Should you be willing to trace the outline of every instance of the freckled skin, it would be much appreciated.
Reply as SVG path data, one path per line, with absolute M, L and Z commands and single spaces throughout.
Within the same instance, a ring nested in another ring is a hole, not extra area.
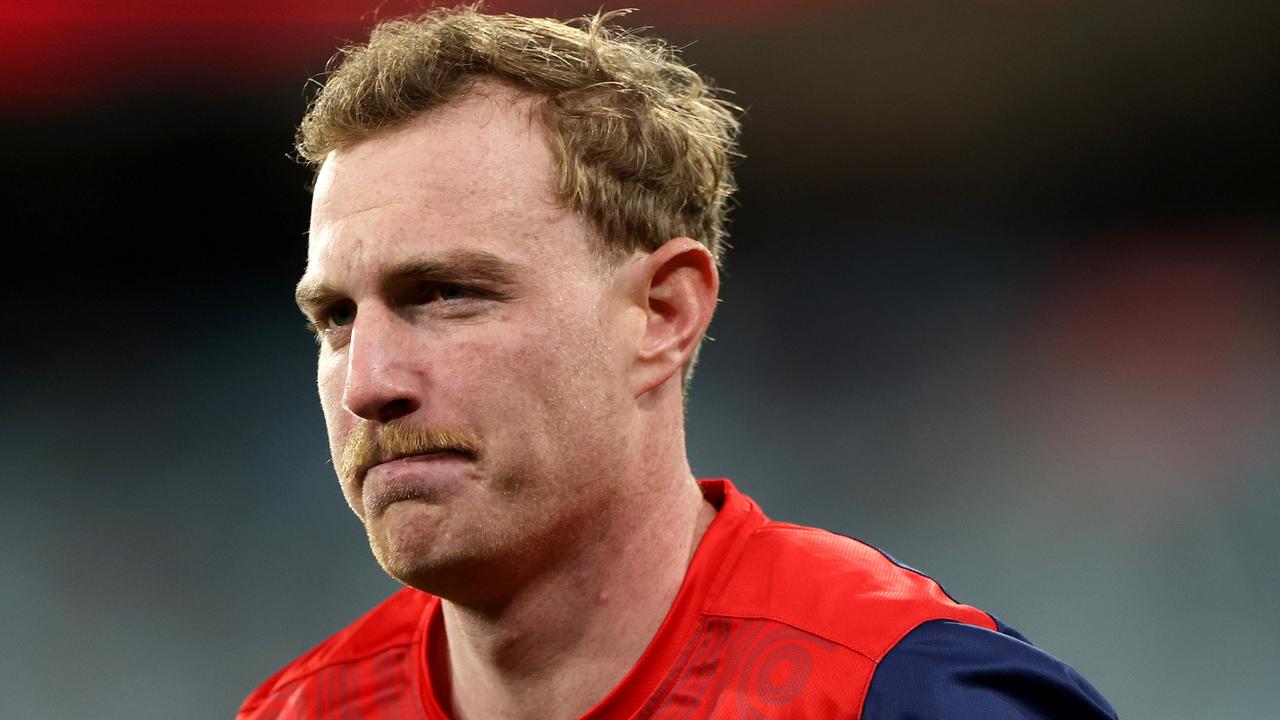
M 716 303 L 718 279 L 714 258 L 698 241 L 683 236 L 605 266 L 595 230 L 552 198 L 553 159 L 531 101 L 496 81 L 481 80 L 474 93 L 328 156 L 316 182 L 307 271 L 299 287 L 299 302 L 322 330 L 317 381 L 335 464 L 353 431 L 389 424 L 466 439 L 473 452 L 365 460 L 369 472 L 343 474 L 342 493 L 366 527 L 373 552 L 392 577 L 442 598 L 443 639 L 427 653 L 431 668 L 450 677 L 452 711 L 457 718 L 577 718 L 614 688 L 641 655 L 675 599 L 694 550 L 716 513 L 702 496 L 686 459 L 680 374 L 706 330 Z M 461 275 L 490 275 L 480 292 Z
M 343 495 L 365 524 L 375 556 L 391 575 L 417 588 L 479 606 L 571 555 L 577 544 L 607 528 L 615 478 L 627 461 L 626 386 L 618 339 L 628 329 L 614 276 L 602 266 L 595 248 L 599 240 L 586 222 L 553 201 L 551 159 L 540 128 L 505 90 L 491 97 L 473 96 L 328 156 L 319 175 L 314 197 L 306 279 L 333 287 L 356 306 L 354 321 L 321 342 L 317 382 L 335 460 L 352 429 L 363 419 L 374 423 L 397 419 L 423 427 L 460 427 L 480 438 L 482 450 L 475 463 L 450 466 L 463 476 L 439 502 L 400 501 L 374 517 L 365 512 L 357 484 L 344 482 Z M 384 286 L 387 269 L 399 261 L 443 258 L 453 251 L 479 251 L 494 254 L 518 268 L 502 298 L 420 303 L 389 296 Z

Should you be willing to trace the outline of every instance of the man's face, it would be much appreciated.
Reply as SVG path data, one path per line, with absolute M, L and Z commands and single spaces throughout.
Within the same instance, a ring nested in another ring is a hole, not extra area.
M 318 385 L 332 453 L 347 501 L 365 524 L 374 553 L 388 573 L 409 584 L 443 594 L 496 571 L 512 579 L 570 545 L 607 503 L 610 476 L 625 443 L 623 360 L 618 339 L 626 307 L 615 277 L 598 257 L 598 238 L 587 222 L 552 199 L 552 161 L 541 128 L 515 93 L 492 84 L 484 91 L 329 156 L 319 174 L 313 203 L 307 271 L 299 288 L 299 302 L 319 327 Z

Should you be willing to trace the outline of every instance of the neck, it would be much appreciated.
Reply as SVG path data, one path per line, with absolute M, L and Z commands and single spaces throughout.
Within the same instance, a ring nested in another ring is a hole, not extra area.
M 461 720 L 578 718 L 616 686 L 640 657 L 673 604 L 697 545 L 715 515 L 715 509 L 703 499 L 680 448 L 680 472 L 667 474 L 668 483 L 657 482 L 663 475 L 649 475 L 648 486 L 665 485 L 652 492 L 636 493 L 628 507 L 616 508 L 605 528 L 559 571 L 535 578 L 499 608 L 476 609 L 446 601 L 443 607 L 447 648 L 435 647 L 436 668 L 447 651 L 453 715 Z

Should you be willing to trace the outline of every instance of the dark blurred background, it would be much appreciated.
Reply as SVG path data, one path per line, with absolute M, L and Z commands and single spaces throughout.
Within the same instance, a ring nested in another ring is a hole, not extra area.
M 738 1 L 647 1 L 625 24 L 653 26 L 747 107 L 740 198 L 720 309 L 694 385 L 689 420 L 695 471 L 732 477 L 775 517 L 830 528 L 869 540 L 940 579 L 955 596 L 993 612 L 1086 674 L 1127 718 L 1272 718 L 1280 652 L 1280 252 L 1280 3 L 1080 0 Z M 417 6 L 356 0 L 177 3 L 60 0 L 0 10 L 0 98 L 7 258 L 3 305 L 19 313 L 0 345 L 0 469 L 6 501 L 0 507 L 0 718 L 227 718 L 254 684 L 391 592 L 333 480 L 313 385 L 314 346 L 290 297 L 304 260 L 309 173 L 290 160 L 292 130 L 305 105 L 304 86 L 342 41 L 364 39 L 369 25 Z M 597 9 L 598 1 L 508 1 L 489 8 L 568 17 Z

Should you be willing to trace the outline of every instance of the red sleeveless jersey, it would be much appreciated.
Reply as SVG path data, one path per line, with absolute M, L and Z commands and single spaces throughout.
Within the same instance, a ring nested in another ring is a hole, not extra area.
M 953 601 L 932 579 L 897 564 L 872 546 L 821 530 L 769 521 L 757 505 L 724 480 L 702 481 L 704 495 L 720 509 L 697 549 L 675 602 L 653 640 L 628 675 L 583 718 L 696 719 L 783 718 L 791 720 L 859 719 L 876 666 L 904 637 L 922 624 L 942 619 L 996 631 L 997 621 L 979 610 Z M 450 714 L 439 707 L 426 665 L 431 634 L 443 631 L 439 598 L 406 588 L 274 675 L 243 702 L 239 720 L 330 718 L 449 720 Z

